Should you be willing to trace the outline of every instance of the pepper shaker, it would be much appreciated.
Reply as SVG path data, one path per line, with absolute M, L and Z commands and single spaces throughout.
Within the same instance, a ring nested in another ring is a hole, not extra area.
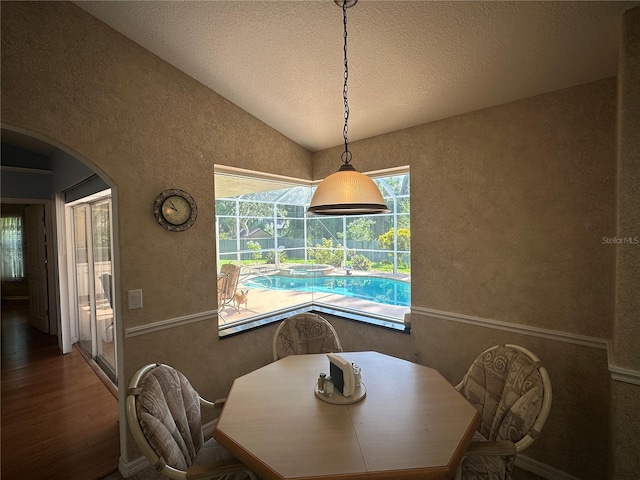
M 324 387 L 325 393 L 328 397 L 332 397 L 334 393 L 334 384 L 332 380 L 331 376 L 327 376 L 325 379 Z

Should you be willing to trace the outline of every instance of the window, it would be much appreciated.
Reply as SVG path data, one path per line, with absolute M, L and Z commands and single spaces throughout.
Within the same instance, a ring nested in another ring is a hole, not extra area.
M 25 278 L 24 269 L 23 242 L 23 218 L 19 215 L 3 215 L 1 218 L 1 231 L 2 237 L 1 241 L 2 249 L 2 268 L 1 277 L 3 281 L 21 281 Z
M 391 213 L 382 215 L 327 217 L 306 215 L 314 189 L 305 185 L 216 171 L 216 233 L 219 270 L 227 262 L 241 267 L 238 283 L 230 287 L 229 301 L 220 306 L 220 325 L 221 329 L 301 308 L 320 308 L 377 318 L 400 324 L 410 305 L 410 205 L 409 172 L 375 178 Z

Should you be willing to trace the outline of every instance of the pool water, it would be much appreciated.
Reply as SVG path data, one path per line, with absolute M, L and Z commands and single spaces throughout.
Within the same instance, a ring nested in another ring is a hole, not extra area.
M 410 306 L 410 283 L 387 278 L 367 276 L 337 276 L 333 275 L 321 276 L 305 276 L 295 277 L 275 275 L 257 277 L 243 284 L 248 287 L 276 290 L 292 290 L 306 292 L 317 292 L 342 295 L 389 305 L 404 306 Z

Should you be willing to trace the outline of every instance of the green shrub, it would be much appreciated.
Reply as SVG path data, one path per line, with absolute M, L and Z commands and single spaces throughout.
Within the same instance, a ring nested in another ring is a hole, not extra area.
M 255 252 L 252 255 L 252 259 L 256 261 L 262 259 L 261 245 L 257 242 L 252 241 L 248 241 L 247 244 L 247 248 Z
M 351 267 L 356 270 L 367 271 L 372 270 L 372 261 L 364 255 L 352 255 L 350 259 Z
M 275 250 L 271 250 L 266 253 L 265 258 L 265 262 L 269 264 L 274 264 L 276 263 L 275 258 Z M 280 252 L 279 253 L 279 262 L 281 263 L 286 261 L 286 254 L 284 251 Z
M 397 246 L 398 250 L 410 250 L 410 230 L 407 228 L 399 228 L 397 231 L 398 240 L 397 241 Z M 392 228 L 383 234 L 378 237 L 378 242 L 381 249 L 388 250 L 394 250 L 394 229 Z
M 344 248 L 340 243 L 334 248 L 332 239 L 323 238 L 321 244 L 317 244 L 316 247 L 309 250 L 309 254 L 310 258 L 314 259 L 316 263 L 331 265 L 336 267 L 340 267 L 343 265 L 344 253 Z M 346 252 L 347 256 L 351 255 L 354 251 L 347 250 Z

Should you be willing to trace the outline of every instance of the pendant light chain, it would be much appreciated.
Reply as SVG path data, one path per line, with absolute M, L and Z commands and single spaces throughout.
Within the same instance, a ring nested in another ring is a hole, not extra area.
M 343 0 L 342 11 L 343 9 L 344 41 L 344 83 L 343 90 L 344 112 L 344 121 L 343 134 L 345 150 L 341 157 L 344 164 L 347 165 L 351 162 L 352 155 L 348 148 L 348 121 L 349 117 L 348 92 L 348 72 L 347 49 L 347 0 Z
M 343 163 L 336 173 L 329 175 L 317 186 L 307 210 L 308 214 L 330 216 L 363 215 L 390 213 L 385 203 L 380 190 L 374 181 L 366 175 L 358 172 L 351 164 L 352 155 L 348 148 L 348 123 L 349 115 L 348 92 L 347 30 L 347 16 L 346 9 L 355 5 L 359 0 L 334 0 L 336 5 L 342 7 L 343 13 L 344 35 L 344 84 L 343 89 L 344 111 L 344 124 L 343 133 L 345 149 L 341 157 Z

